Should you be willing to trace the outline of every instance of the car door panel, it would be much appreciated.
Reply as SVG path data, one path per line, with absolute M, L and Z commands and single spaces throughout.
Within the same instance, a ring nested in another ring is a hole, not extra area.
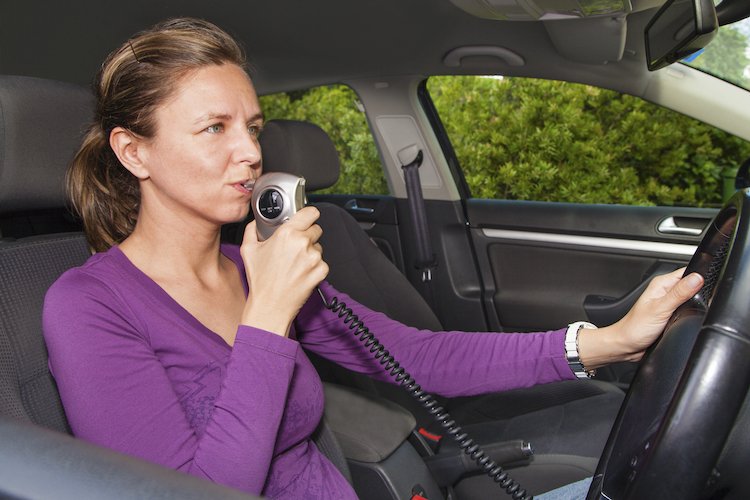
M 491 275 L 490 289 L 494 289 L 492 300 L 501 327 L 507 331 L 545 330 L 558 328 L 576 319 L 586 319 L 583 306 L 587 296 L 594 294 L 606 297 L 618 296 L 639 285 L 649 269 L 657 263 L 656 259 L 583 250 L 540 247 L 529 244 L 506 243 L 494 240 L 484 243 L 487 252 Z
M 694 251 L 705 226 L 715 214 L 715 210 L 665 207 L 649 207 L 479 200 L 468 200 L 467 211 L 485 292 L 485 305 L 496 314 L 490 314 L 488 320 L 493 328 L 516 331 L 544 330 L 557 328 L 572 321 L 584 319 L 613 322 L 626 312 L 653 275 L 669 271 L 685 265 Z M 667 234 L 657 229 L 668 219 L 678 227 L 698 230 L 698 234 Z
M 467 330 L 532 331 L 556 329 L 572 321 L 586 319 L 601 325 L 613 323 L 629 309 L 653 276 L 671 271 L 686 264 L 700 239 L 700 234 L 666 234 L 657 230 L 662 222 L 671 218 L 671 224 L 702 231 L 716 213 L 715 209 L 597 205 L 470 199 L 466 201 L 463 209 L 460 203 L 425 200 L 433 247 L 439 262 L 429 296 L 411 264 L 416 249 L 407 201 L 385 195 L 310 195 L 311 201 L 334 203 L 346 209 L 394 263 L 428 299 L 446 328 Z

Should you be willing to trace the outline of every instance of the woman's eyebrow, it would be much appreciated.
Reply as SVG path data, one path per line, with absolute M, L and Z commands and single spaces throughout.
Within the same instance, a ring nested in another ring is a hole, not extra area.
M 258 121 L 265 121 L 264 113 L 260 112 L 258 113 L 257 113 L 248 119 L 248 123 Z
M 209 112 L 197 118 L 194 122 L 196 124 L 208 121 L 215 120 L 231 120 L 232 116 L 231 114 L 220 112 Z M 248 123 L 260 120 L 260 121 L 264 121 L 264 115 L 261 111 L 252 116 L 247 120 Z
M 194 122 L 196 124 L 207 121 L 216 120 L 216 119 L 223 120 L 227 120 L 231 119 L 231 115 L 226 113 L 218 112 L 209 112 L 198 117 Z

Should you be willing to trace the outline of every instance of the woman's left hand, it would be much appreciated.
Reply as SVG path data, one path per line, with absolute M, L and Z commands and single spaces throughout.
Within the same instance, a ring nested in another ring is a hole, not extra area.
M 696 272 L 682 278 L 685 269 L 683 268 L 668 274 L 655 277 L 630 310 L 620 321 L 608 327 L 588 330 L 584 329 L 579 332 L 579 355 L 584 366 L 590 370 L 616 361 L 637 361 L 641 359 L 646 349 L 658 338 L 672 314 L 679 306 L 697 293 L 703 285 L 703 278 Z

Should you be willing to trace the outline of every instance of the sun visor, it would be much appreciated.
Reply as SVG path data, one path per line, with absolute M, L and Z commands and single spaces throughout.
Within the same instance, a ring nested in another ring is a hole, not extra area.
M 622 58 L 625 46 L 627 30 L 627 24 L 625 16 L 617 17 L 593 18 L 569 20 L 545 21 L 544 25 L 553 44 L 559 54 L 571 60 L 591 64 L 603 64 L 618 61 Z
M 623 56 L 627 30 L 626 15 L 634 11 L 634 2 L 638 10 L 651 6 L 654 0 L 449 0 L 457 7 L 474 16 L 486 19 L 505 21 L 542 21 L 553 44 L 559 54 L 573 61 L 591 64 L 604 64 L 620 60 Z
M 559 19 L 622 16 L 633 10 L 630 0 L 449 0 L 457 7 L 475 16 L 488 19 L 522 21 L 545 20 Z

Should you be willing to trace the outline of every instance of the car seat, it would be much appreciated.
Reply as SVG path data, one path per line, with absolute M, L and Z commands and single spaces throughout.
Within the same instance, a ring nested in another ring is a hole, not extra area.
M 566 381 L 478 397 L 460 398 L 447 402 L 447 407 L 453 417 L 481 443 L 522 439 L 531 442 L 536 451 L 531 466 L 513 469 L 513 475 L 534 494 L 592 475 L 624 396 L 623 391 L 611 384 L 593 381 Z M 324 258 L 330 267 L 329 282 L 361 303 L 407 325 L 435 330 L 443 329 L 437 317 L 414 287 L 370 239 L 354 218 L 341 207 L 327 203 L 315 203 L 321 213 L 318 223 L 323 230 L 321 241 Z M 328 134 L 313 123 L 289 120 L 270 120 L 265 126 L 260 138 L 263 153 L 264 171 L 288 172 L 305 177 L 307 193 L 332 186 L 339 177 L 339 156 Z M 323 379 L 363 390 L 391 399 L 412 411 L 421 426 L 436 430 L 430 417 L 400 387 L 375 381 L 315 356 L 311 356 Z M 478 476 L 463 480 L 457 487 L 460 498 L 478 498 L 490 491 L 489 479 Z M 455 444 L 447 440 L 442 446 L 449 452 L 454 452 Z M 235 237 L 238 244 L 243 232 L 237 230 Z
M 0 207 L 4 240 L 0 247 L 0 271 L 3 317 L 2 351 L 6 356 L 0 366 L 0 403 L 5 414 L 63 432 L 68 429 L 53 379 L 46 368 L 46 352 L 41 335 L 41 311 L 43 298 L 49 285 L 67 268 L 82 264 L 90 254 L 82 233 L 59 233 L 48 235 L 31 235 L 35 222 L 43 219 L 50 209 L 64 207 L 63 190 L 65 167 L 80 140 L 82 125 L 90 118 L 91 100 L 89 92 L 74 85 L 52 85 L 43 80 L 18 77 L 3 77 L 0 86 L 0 115 L 2 119 L 0 146 Z
M 93 103 L 90 92 L 76 85 L 29 77 L 0 75 L 0 252 L 0 442 L 0 498 L 118 498 L 127 499 L 154 498 L 210 498 L 245 499 L 252 497 L 216 484 L 86 443 L 71 436 L 55 383 L 48 370 L 46 350 L 41 331 L 41 315 L 44 296 L 49 285 L 70 267 L 81 265 L 91 255 L 87 243 L 76 222 L 65 209 L 64 178 L 66 168 L 79 144 L 83 130 L 90 120 Z

